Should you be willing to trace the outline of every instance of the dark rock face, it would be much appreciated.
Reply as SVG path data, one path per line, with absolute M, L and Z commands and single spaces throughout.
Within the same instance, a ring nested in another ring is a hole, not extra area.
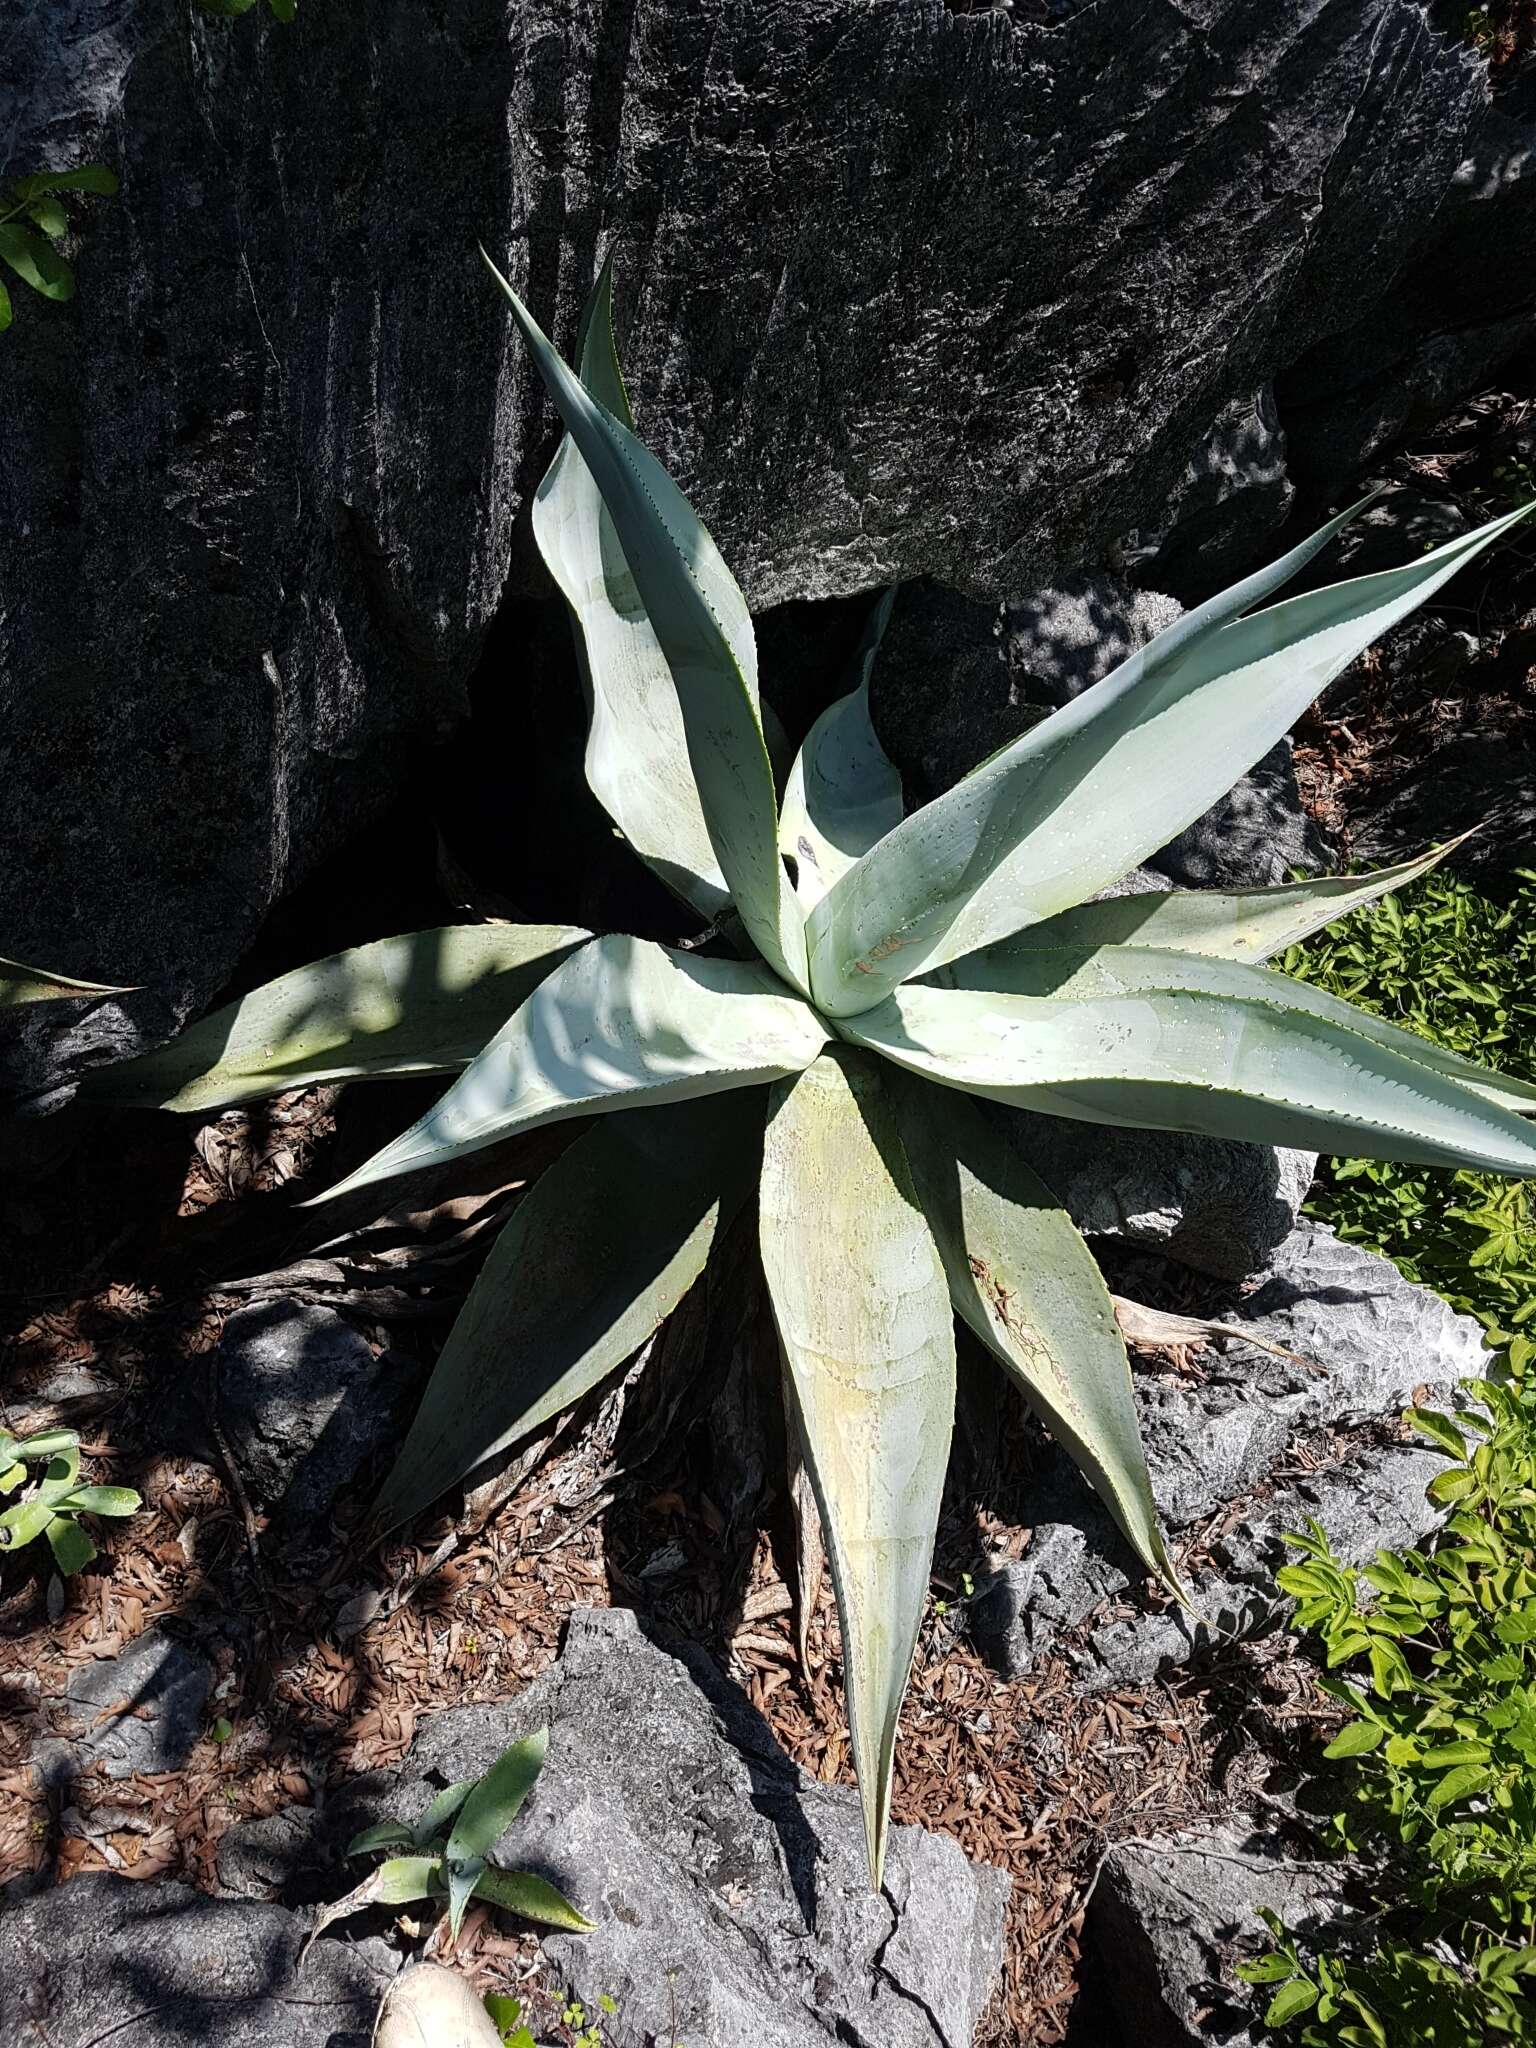
M 1234 581 L 1263 552 L 1266 538 L 1283 523 L 1297 495 L 1288 473 L 1285 435 L 1279 421 L 1272 387 L 1266 386 L 1225 406 L 1187 466 L 1163 512 L 1158 530 L 1131 535 L 1124 550 L 1127 565 L 1146 588 L 1167 592 L 1188 606 Z
M 1292 475 L 1307 490 L 1324 498 L 1347 486 L 1377 451 L 1403 432 L 1432 423 L 1524 344 L 1536 326 L 1536 278 L 1528 261 L 1511 260 L 1512 251 L 1528 251 L 1536 240 L 1536 75 L 1530 67 L 1512 89 L 1480 110 L 1445 198 L 1389 289 L 1359 318 L 1307 351 L 1281 379 L 1277 396 L 1287 431 Z
M 1474 826 L 1481 828 L 1458 856 L 1457 868 L 1482 889 L 1495 891 L 1512 886 L 1513 871 L 1529 867 L 1536 830 L 1536 757 L 1515 747 L 1507 738 L 1473 733 L 1455 738 L 1426 757 L 1422 764 L 1385 793 L 1379 804 L 1359 820 L 1352 834 L 1352 850 L 1362 861 L 1385 862 Z
M 920 0 L 899 7 L 660 0 L 470 0 L 313 11 L 285 30 L 262 13 L 232 23 L 135 0 L 58 0 L 13 24 L 0 105 L 12 171 L 108 159 L 124 181 L 79 237 L 75 305 L 22 304 L 6 345 L 0 767 L 9 797 L 0 950 L 146 989 L 80 1016 L 17 1064 L 30 1085 L 163 1035 L 224 982 L 275 897 L 409 778 L 424 744 L 460 717 L 466 678 L 503 592 L 536 584 L 519 512 L 552 447 L 549 415 L 472 251 L 478 233 L 566 345 L 601 250 L 617 250 L 624 347 L 646 434 L 693 494 L 755 604 L 850 593 L 921 573 L 988 596 L 1033 587 L 1154 519 L 1215 417 L 1311 347 L 1366 316 L 1442 203 L 1487 98 L 1478 60 L 1429 24 L 1419 0 L 1211 0 L 1199 7 L 1083 8 L 1050 27 Z
M 0 1905 L 0 2037 L 9 2043 L 44 2039 L 62 2048 L 106 2038 L 130 2018 L 135 2048 L 186 2048 L 190 2042 L 215 2041 L 228 2048 L 367 2048 L 376 2010 L 393 1973 L 396 1958 L 379 1938 L 321 1944 L 298 1975 L 303 1921 L 276 1906 L 214 1900 L 185 1885 L 90 1875 Z

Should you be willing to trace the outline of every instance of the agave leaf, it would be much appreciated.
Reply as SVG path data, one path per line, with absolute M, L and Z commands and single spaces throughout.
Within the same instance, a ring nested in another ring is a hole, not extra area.
M 897 1723 L 925 1600 L 953 1420 L 955 1358 L 952 1314 L 942 1264 L 918 1202 L 889 1096 L 873 1064 L 840 1049 L 817 1060 L 797 1081 L 776 1088 L 767 1128 L 761 1186 L 761 1238 L 764 1267 L 786 1364 L 797 1426 L 819 1506 L 841 1621 L 849 1721 L 862 1803 L 872 1886 L 881 1884 Z
M 1356 656 L 1534 508 L 1527 505 L 1398 568 L 1307 592 L 1251 616 L 1193 630 L 1183 619 L 1093 687 L 990 758 L 948 792 L 905 820 L 835 884 L 809 920 L 813 997 L 824 1011 L 841 1017 L 871 1006 L 898 984 L 1079 904 L 1118 879 L 1196 819 L 1278 740 L 1305 708 Z
M 566 925 L 456 925 L 377 941 L 295 969 L 210 1015 L 161 1049 L 91 1074 L 82 1091 L 96 1100 L 201 1112 L 321 1081 L 455 1072 L 465 1066 L 538 984 L 589 935 Z
M 855 659 L 856 686 L 817 718 L 790 772 L 779 825 L 782 852 L 796 863 L 796 893 L 803 908 L 809 912 L 838 878 L 902 820 L 903 802 L 900 776 L 884 753 L 870 719 L 869 679 L 897 592 L 892 587 L 877 601 Z
M 113 1486 L 87 1486 L 74 1489 L 58 1502 L 59 1507 L 70 1512 L 83 1512 L 110 1517 L 126 1517 L 136 1513 L 142 1505 L 142 1497 L 132 1489 Z
M 1139 893 L 1085 903 L 1039 923 L 971 958 L 996 957 L 1020 949 L 1125 945 L 1197 953 L 1259 965 L 1354 911 L 1420 878 L 1471 836 L 1469 832 L 1409 861 L 1357 875 L 1339 875 L 1232 892 L 1171 890 Z
M 310 1948 L 329 1925 L 375 1904 L 402 1905 L 430 1898 L 441 1883 L 441 1858 L 434 1856 L 406 1856 L 388 1859 L 343 1898 L 321 1909 L 300 1953 L 299 1962 L 301 1967 Z
M 98 984 L 0 958 L 0 1008 L 30 1003 L 130 993 L 130 989 L 120 986 Z
M 1133 1396 L 1129 1363 L 1109 1293 L 1091 1252 L 1060 1202 L 1009 1142 L 975 1106 L 905 1077 L 893 1087 L 903 1137 L 919 1195 L 940 1252 L 955 1309 L 1000 1362 L 1059 1441 L 1066 1447 L 1148 1569 L 1178 1591 L 1177 1580 L 1157 1518 Z
M 568 1408 L 624 1362 L 673 1310 L 703 1269 L 718 1235 L 745 1197 L 757 1158 L 762 1102 L 744 1095 L 655 1108 L 599 1120 L 543 1173 L 500 1234 L 449 1336 L 403 1446 L 374 1506 L 373 1521 L 382 1533 L 409 1518 L 482 1463 Z
M 60 1576 L 67 1577 L 77 1574 L 93 1561 L 97 1554 L 96 1546 L 90 1537 L 76 1522 L 61 1514 L 55 1514 L 46 1526 L 46 1537 Z
M 817 1015 L 757 963 L 702 958 L 622 935 L 591 941 L 554 972 L 498 1032 L 429 1113 L 320 1200 L 397 1175 L 470 1154 L 519 1131 L 584 1114 L 685 1099 L 768 1082 L 800 1071 L 814 1059 L 829 1035 Z
M 380 1850 L 399 1848 L 407 1849 L 424 1846 L 417 1842 L 413 1830 L 403 1822 L 385 1821 L 372 1826 L 356 1834 L 349 1842 L 344 1853 L 349 1858 L 374 1853 Z
M 508 1746 L 482 1778 L 475 1783 L 460 1808 L 447 1844 L 446 1854 L 450 1863 L 485 1857 L 515 1819 L 542 1770 L 548 1748 L 549 1732 L 547 1726 Z
M 474 1895 L 530 1921 L 579 1933 L 591 1932 L 595 1924 L 585 1916 L 551 1883 L 529 1872 L 506 1870 L 488 1864 L 475 1883 Z
M 543 560 L 570 606 L 592 715 L 585 757 L 588 783 L 633 848 L 673 891 L 711 921 L 727 906 L 729 895 L 713 850 L 692 771 L 677 690 L 600 492 L 575 443 L 567 433 L 534 497 L 533 529 Z M 581 380 L 593 398 L 627 430 L 634 426 L 617 358 L 612 325 L 611 264 L 605 264 L 585 311 L 579 355 Z M 715 574 L 707 592 L 717 616 L 730 622 L 728 638 L 752 660 L 753 634 L 742 596 L 730 575 Z M 697 564 L 701 579 L 724 565 L 713 555 Z
M 0 1552 L 21 1549 L 45 1533 L 56 1518 L 55 1502 L 40 1497 L 35 1493 L 0 1512 Z
M 992 948 L 940 970 L 941 985 L 1060 999 L 1181 990 L 1268 1003 L 1316 1017 L 1455 1081 L 1496 1105 L 1527 1114 L 1536 1111 L 1536 1085 L 1481 1067 L 1426 1038 L 1359 1009 L 1339 997 L 1266 968 L 1223 958 L 1137 946 L 1106 946 L 1094 950 L 1028 947 L 1025 934 L 1005 948 Z
M 1425 1164 L 1461 1166 L 1525 1177 L 1536 1174 L 1536 1137 L 1509 1111 L 1366 1035 L 1281 1003 L 1179 991 L 1063 1000 L 909 985 L 874 1010 L 843 1023 L 845 1035 L 930 1078 L 1012 1105 L 1110 1125 L 1187 1131 L 1218 1137 Z
M 407 1831 L 410 1840 L 417 1849 L 427 1849 L 446 1831 L 477 1782 L 471 1779 L 451 1784 L 433 1798 L 413 1828 Z
M 801 914 L 779 855 L 775 787 L 758 711 L 754 647 L 744 601 L 738 599 L 722 612 L 721 593 L 735 588 L 713 541 L 676 485 L 643 445 L 572 375 L 513 290 L 486 256 L 552 398 L 602 497 L 657 641 L 665 653 L 677 693 L 693 775 L 718 866 L 755 947 L 781 977 L 803 992 L 806 986 L 805 932 Z
M 63 1426 L 34 1434 L 23 1440 L 8 1438 L 4 1448 L 12 1455 L 26 1461 L 50 1460 L 79 1448 L 80 1438 L 75 1430 Z
M 447 1882 L 449 1927 L 452 1940 L 456 1942 L 460 1933 L 465 1912 L 486 1867 L 483 1857 L 475 1856 L 455 1862 L 450 1849 L 445 1866 Z

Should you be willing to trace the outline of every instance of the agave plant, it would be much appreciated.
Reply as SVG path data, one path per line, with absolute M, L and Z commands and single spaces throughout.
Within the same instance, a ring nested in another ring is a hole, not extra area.
M 505 1868 L 489 1860 L 492 1851 L 517 1817 L 543 1769 L 550 1733 L 543 1728 L 507 1747 L 480 1779 L 453 1783 L 433 1798 L 415 1823 L 387 1821 L 364 1830 L 347 1845 L 348 1858 L 384 1853 L 386 1859 L 344 1898 L 322 1909 L 306 1942 L 306 1949 L 328 1926 L 373 1904 L 399 1905 L 431 1900 L 447 1907 L 450 1939 L 456 1941 L 469 1900 L 479 1898 L 540 1924 L 578 1933 L 591 1932 L 593 1925 L 551 1882 L 531 1872 Z
M 1099 683 L 910 815 L 870 719 L 869 680 L 887 605 L 878 606 L 850 688 L 812 727 L 780 793 L 764 737 L 752 624 L 742 594 L 686 498 L 633 433 L 603 275 L 588 307 L 575 375 L 497 275 L 567 431 L 533 505 L 538 547 L 572 611 L 591 712 L 587 778 L 632 848 L 717 934 L 708 952 L 546 926 L 459 928 L 381 942 L 285 976 L 154 1056 L 108 1074 L 103 1093 L 201 1110 L 310 1079 L 457 1070 L 437 1106 L 335 1189 L 338 1194 L 457 1158 L 557 1119 L 596 1117 L 516 1209 L 469 1296 L 375 1511 L 380 1529 L 397 1525 L 505 1447 L 568 1407 L 634 1352 L 691 1286 L 756 1181 L 762 1257 L 793 1417 L 831 1562 L 872 1881 L 880 1883 L 897 1721 L 924 1602 L 952 1425 L 957 1312 L 1069 1449 L 1148 1569 L 1174 1583 L 1139 1439 L 1125 1344 L 1092 1254 L 1029 1160 L 1029 1118 L 1005 1133 L 971 1097 L 1077 1119 L 1532 1175 L 1535 1093 L 1266 968 L 1267 958 L 1431 864 L 1232 893 L 1101 894 L 1207 810 L 1358 654 L 1524 516 L 1515 512 L 1397 568 L 1266 605 L 1353 513 L 1175 623 Z
M 0 1498 L 26 1486 L 21 1498 L 0 1510 L 0 1558 L 44 1536 L 60 1574 L 67 1577 L 84 1569 L 97 1555 L 96 1545 L 77 1519 L 83 1514 L 124 1518 L 137 1512 L 143 1501 L 136 1491 L 123 1487 L 83 1485 L 78 1481 L 81 1461 L 78 1434 L 62 1427 L 21 1440 L 0 1427 Z M 27 1465 L 40 1464 L 46 1469 L 29 1487 Z

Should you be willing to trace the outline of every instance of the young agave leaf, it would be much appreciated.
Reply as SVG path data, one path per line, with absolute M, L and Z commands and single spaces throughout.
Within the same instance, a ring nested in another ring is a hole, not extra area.
M 535 496 L 532 515 L 535 538 L 544 562 L 571 608 L 592 713 L 585 762 L 588 783 L 632 847 L 674 892 L 709 920 L 716 919 L 729 902 L 696 787 L 676 688 L 603 498 L 573 439 L 566 434 Z M 627 430 L 633 427 L 612 328 L 611 265 L 605 264 L 584 314 L 579 354 L 580 374 L 587 391 Z M 755 641 L 743 598 L 717 554 L 697 563 L 698 572 L 745 675 L 755 676 Z
M 81 1091 L 93 1100 L 200 1113 L 315 1082 L 457 1071 L 465 1066 L 546 976 L 588 938 L 585 932 L 565 925 L 455 925 L 377 941 L 311 963 L 262 986 L 199 1022 L 163 1048 L 91 1074 Z
M 420 1847 L 413 1830 L 403 1822 L 386 1821 L 367 1828 L 353 1837 L 344 1851 L 347 1859 L 388 1849 Z
M 8 224 L 0 223 L 0 257 L 14 273 L 41 295 L 51 300 L 66 301 L 75 295 L 75 280 L 69 264 L 49 243 L 30 228 L 13 221 Z
M 1437 1165 L 1467 1166 L 1526 1178 L 1536 1174 L 1536 1139 L 1515 1115 L 1417 1061 L 1409 1061 L 1366 1035 L 1278 1002 L 1183 992 L 1068 1000 L 908 986 L 878 1008 L 845 1022 L 844 1035 L 944 1084 L 1017 1106 L 1086 1120 Z
M 397 1175 L 462 1157 L 522 1130 L 584 1114 L 685 1099 L 771 1081 L 798 1072 L 814 1059 L 829 1035 L 816 1014 L 759 965 L 687 954 L 616 934 L 592 941 L 557 969 L 498 1032 L 429 1113 L 320 1200 Z
M 892 1089 L 917 1191 L 942 1259 L 954 1308 L 993 1353 L 1082 1471 L 1146 1567 L 1178 1593 L 1177 1578 L 1159 1525 L 1134 1402 L 1129 1363 L 1110 1294 L 1092 1254 L 1061 1203 L 1009 1142 L 972 1104 L 904 1076 Z
M 1137 946 L 1108 946 L 1091 950 L 1029 947 L 1023 935 L 1006 947 L 989 949 L 940 970 L 941 985 L 1056 999 L 1113 996 L 1179 990 L 1263 1002 L 1311 1015 L 1457 1082 L 1498 1106 L 1526 1114 L 1536 1111 L 1536 1085 L 1479 1066 L 1423 1037 L 1361 1010 L 1330 993 L 1268 969 L 1223 958 Z
M 869 679 L 897 592 L 892 587 L 877 602 L 855 658 L 856 686 L 818 717 L 791 769 L 780 822 L 780 844 L 784 855 L 796 863 L 796 894 L 804 910 L 812 910 L 838 878 L 902 820 L 903 802 L 901 779 L 881 747 L 869 714 Z
M 0 1008 L 22 1004 L 128 993 L 128 989 L 119 986 L 96 984 L 0 958 Z
M 590 394 L 562 361 L 511 287 L 486 257 L 568 430 L 601 493 L 658 643 L 664 649 L 677 693 L 693 774 L 716 858 L 738 912 L 757 949 L 780 976 L 803 992 L 807 984 L 804 925 L 779 854 L 775 785 L 756 701 L 755 660 L 740 629 L 746 607 L 721 615 L 717 593 L 730 586 L 729 572 L 686 498 L 640 442 Z
M 429 1898 L 442 1887 L 442 1869 L 440 1857 L 423 1855 L 392 1858 L 377 1867 L 365 1880 L 340 1900 L 321 1909 L 299 1955 L 300 1967 L 313 1943 L 329 1925 L 375 1904 L 405 1905 Z
M 881 1885 L 897 1724 L 925 1599 L 953 1420 L 955 1359 L 952 1311 L 942 1265 L 916 1195 L 892 1104 L 874 1065 L 842 1049 L 818 1059 L 796 1081 L 776 1088 L 766 1133 L 761 1190 L 761 1252 L 802 1442 L 823 1524 L 841 1621 L 849 1724 L 860 1787 L 872 1886 Z
M 87 1533 L 66 1516 L 55 1514 L 46 1527 L 46 1537 L 60 1576 L 67 1577 L 77 1574 L 93 1561 L 97 1554 L 96 1546 Z
M 408 1831 L 408 1837 L 417 1849 L 427 1849 L 446 1831 L 474 1787 L 475 1781 L 471 1779 L 449 1785 L 431 1801 L 414 1827 Z
M 703 1269 L 714 1244 L 748 1192 L 762 1125 L 762 1100 L 742 1094 L 642 1110 L 598 1120 L 538 1179 L 499 1236 L 446 1342 L 406 1440 L 373 1508 L 373 1524 L 381 1533 L 405 1521 L 491 1457 L 562 1412 L 621 1365 L 669 1315 Z
M 809 919 L 813 995 L 820 1008 L 836 1017 L 857 1014 L 906 981 L 1080 903 L 1120 878 L 1197 818 L 1276 742 L 1300 713 L 1354 658 L 1532 510 L 1528 505 L 1397 568 L 1305 593 L 1248 617 L 1194 631 L 1182 620 L 1114 672 L 986 761 L 944 795 L 906 819 L 836 884 Z
M 1352 912 L 1422 877 L 1472 835 L 1464 834 L 1416 858 L 1364 874 L 1340 875 L 1237 891 L 1156 891 L 1090 901 L 1030 927 L 963 963 L 968 976 L 970 962 L 1046 947 L 1140 946 L 1202 954 L 1259 965 Z
M 592 1932 L 595 1924 L 579 1911 L 555 1886 L 532 1873 L 505 1870 L 487 1864 L 476 1882 L 473 1895 L 534 1922 L 578 1933 Z
M 60 1500 L 59 1508 L 71 1512 L 84 1512 L 109 1517 L 126 1517 L 136 1513 L 142 1504 L 142 1497 L 133 1489 L 111 1486 L 87 1486 L 76 1488 Z
M 546 1726 L 507 1747 L 483 1777 L 474 1783 L 460 1808 L 445 1850 L 450 1863 L 485 1857 L 516 1818 L 542 1770 L 548 1750 L 549 1732 Z
M 453 1941 L 457 1941 L 468 1904 L 486 1868 L 484 1859 L 478 1856 L 456 1861 L 450 1851 L 445 1861 L 450 1935 Z

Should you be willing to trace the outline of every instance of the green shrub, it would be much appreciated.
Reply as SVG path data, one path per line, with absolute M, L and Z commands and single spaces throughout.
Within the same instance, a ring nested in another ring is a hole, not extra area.
M 1491 1343 L 1505 1351 L 1508 1376 L 1468 1384 L 1457 1418 L 1411 1410 L 1408 1420 L 1449 1455 L 1429 1493 L 1453 1512 L 1427 1552 L 1381 1552 L 1361 1571 L 1340 1562 L 1318 1524 L 1288 1539 L 1300 1555 L 1277 1579 L 1297 1600 L 1297 1624 L 1319 1636 L 1329 1674 L 1322 1684 L 1351 1714 L 1324 1754 L 1340 1766 L 1324 1840 L 1360 1860 L 1370 1898 L 1362 1918 L 1309 1945 L 1268 1912 L 1274 1947 L 1238 1973 L 1263 1990 L 1265 2023 L 1308 2048 L 1409 2048 L 1409 2044 L 1536 2041 L 1536 1376 L 1530 1318 L 1536 1306 L 1536 1228 L 1523 1192 L 1476 1173 L 1335 1161 L 1311 1205 L 1346 1237 L 1370 1246 L 1483 1322 Z M 1516 1077 L 1536 1072 L 1528 1044 L 1536 994 L 1536 949 L 1529 934 L 1536 876 L 1523 876 L 1515 900 L 1503 907 L 1440 872 L 1397 899 L 1383 899 L 1286 956 L 1289 972 Z
M 1430 1039 L 1521 1079 L 1536 1079 L 1536 874 L 1521 874 L 1519 891 L 1507 905 L 1498 904 L 1441 869 L 1397 895 L 1384 898 L 1285 954 L 1285 971 Z M 1400 1270 L 1482 1321 L 1491 1344 L 1507 1351 L 1510 1370 L 1522 1374 L 1536 1353 L 1530 1318 L 1536 1310 L 1536 1221 L 1524 1186 L 1483 1174 L 1352 1158 L 1328 1162 L 1309 1208 L 1348 1238 L 1391 1258 Z

